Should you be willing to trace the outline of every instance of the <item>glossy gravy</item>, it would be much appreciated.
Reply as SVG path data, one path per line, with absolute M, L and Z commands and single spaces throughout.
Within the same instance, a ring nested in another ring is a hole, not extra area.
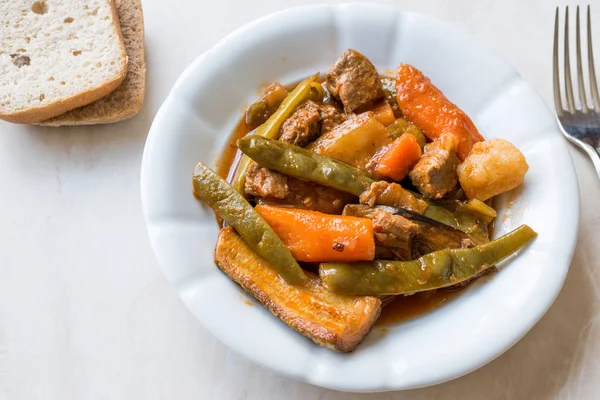
M 451 301 L 463 293 L 464 288 L 453 290 L 441 290 L 419 293 L 409 296 L 396 296 L 384 305 L 380 316 L 376 322 L 376 325 L 385 325 L 399 323 L 419 316 L 434 310 Z
M 227 179 L 233 165 L 236 165 L 235 160 L 238 152 L 238 148 L 236 144 L 237 140 L 242 138 L 248 134 L 250 130 L 246 124 L 244 118 L 242 118 L 228 139 L 222 152 L 216 163 L 216 171 L 218 175 L 224 179 Z

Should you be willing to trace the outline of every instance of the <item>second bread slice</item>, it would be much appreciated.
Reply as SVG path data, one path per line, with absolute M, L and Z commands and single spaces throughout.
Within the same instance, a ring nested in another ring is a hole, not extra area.
M 118 88 L 108 95 L 88 105 L 76 109 L 43 122 L 39 125 L 49 126 L 84 125 L 111 123 L 123 120 L 131 117 L 139 111 L 143 103 L 145 91 L 145 76 L 146 70 L 144 48 L 144 25 L 141 0 L 116 0 L 115 2 L 118 12 L 121 30 L 128 58 L 128 70 L 126 78 Z

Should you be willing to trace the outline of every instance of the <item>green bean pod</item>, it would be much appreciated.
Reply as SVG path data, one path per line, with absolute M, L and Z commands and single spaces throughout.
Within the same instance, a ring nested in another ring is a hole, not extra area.
M 493 241 L 469 249 L 446 249 L 427 254 L 418 259 L 410 261 L 383 261 L 379 260 L 368 262 L 344 263 L 321 263 L 319 270 L 319 275 L 329 290 L 338 293 L 350 295 L 393 295 L 408 294 L 447 287 L 466 281 L 473 278 L 515 252 L 536 237 L 536 233 L 527 225 L 522 225 L 516 229 Z
M 245 120 L 247 127 L 251 130 L 256 128 L 268 120 L 271 115 L 276 112 L 289 93 L 287 89 L 278 83 L 276 82 L 269 86 L 264 94 L 256 101 L 247 108 L 245 114 Z
M 203 163 L 198 163 L 194 171 L 193 180 L 193 190 L 195 195 L 210 206 L 215 212 L 219 216 L 235 229 L 248 245 L 259 255 L 269 262 L 286 281 L 292 284 L 301 284 L 308 278 L 288 249 L 274 231 L 246 200 L 243 196 Z
M 237 144 L 239 149 L 248 157 L 264 167 L 298 178 L 317 183 L 359 196 L 375 181 L 365 172 L 355 167 L 326 156 L 320 155 L 302 148 L 276 140 L 268 139 L 255 135 L 251 135 L 238 140 Z
M 466 208 L 470 211 L 478 214 L 485 218 L 490 222 L 493 219 L 497 217 L 497 212 L 494 208 L 483 202 L 477 199 L 470 199 L 464 203 Z
M 257 128 L 254 135 L 275 139 L 279 138 L 280 129 L 286 119 L 291 116 L 298 106 L 311 97 L 315 95 L 313 85 L 319 74 L 317 74 L 299 83 L 294 90 L 288 94 L 275 113 L 268 118 L 268 120 Z M 246 173 L 250 162 L 249 158 L 243 156 L 238 165 L 232 181 L 233 187 L 240 193 L 244 193 L 244 189 Z
M 385 97 L 385 98 L 393 109 L 395 117 L 397 118 L 402 116 L 402 113 L 397 103 L 396 79 L 391 77 L 381 77 L 380 81 L 382 85 Z

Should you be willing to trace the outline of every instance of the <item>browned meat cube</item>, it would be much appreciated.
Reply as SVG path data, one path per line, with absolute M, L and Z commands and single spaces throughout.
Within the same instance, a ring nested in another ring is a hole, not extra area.
M 374 209 L 373 219 L 373 223 L 375 239 L 383 246 L 388 247 L 404 249 L 410 251 L 412 238 L 413 239 L 418 231 L 418 225 L 399 215 L 394 215 L 378 209 Z
M 330 131 L 335 127 L 343 123 L 346 119 L 346 115 L 341 113 L 332 105 L 328 104 L 323 104 L 325 105 L 321 105 L 319 111 L 321 119 L 321 124 L 320 135 L 324 134 Z
M 412 241 L 419 231 L 419 226 L 415 223 L 400 215 L 395 215 L 377 208 L 371 208 L 367 206 L 355 204 L 348 204 L 344 209 L 343 214 L 348 215 L 373 219 L 374 234 L 376 243 L 379 246 L 391 249 L 396 258 L 405 259 L 410 259 Z
M 374 65 L 362 54 L 350 48 L 341 56 L 336 61 L 329 70 L 327 74 L 326 81 L 328 90 L 337 98 L 341 101 L 344 106 L 345 112 L 350 113 L 383 97 L 384 93 L 382 85 L 377 71 Z
M 245 186 L 244 190 L 246 194 L 263 197 L 267 197 L 281 199 L 287 197 L 289 190 L 287 176 L 275 171 L 272 171 L 252 161 L 248 168 L 246 176 Z
M 335 107 L 331 105 L 321 105 L 309 100 L 295 111 L 284 123 L 281 129 L 281 133 L 280 140 L 292 144 L 303 147 L 310 143 L 322 134 L 327 132 L 345 121 L 345 115 L 337 111 Z
M 424 154 L 416 165 L 409 174 L 409 176 L 413 184 L 419 191 L 424 196 L 431 199 L 439 199 L 443 197 L 450 191 L 456 187 L 458 180 L 456 171 L 459 164 L 459 160 L 455 151 L 455 142 L 449 141 L 450 137 L 445 137 L 427 145 Z
M 319 105 L 309 100 L 302 106 L 297 109 L 282 125 L 280 140 L 284 142 L 302 147 L 309 143 L 318 137 L 320 129 L 320 121 L 321 117 L 319 111 Z

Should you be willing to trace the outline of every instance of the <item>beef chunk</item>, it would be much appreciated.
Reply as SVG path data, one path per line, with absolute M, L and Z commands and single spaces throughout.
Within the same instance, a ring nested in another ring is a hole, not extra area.
M 414 238 L 418 231 L 418 225 L 399 215 L 394 215 L 378 209 L 375 209 L 373 217 L 373 223 L 375 239 L 383 246 L 388 247 L 395 247 L 410 250 L 411 246 L 411 240 Z
M 284 123 L 281 129 L 281 133 L 280 140 L 284 142 L 302 147 L 309 143 L 318 137 L 320 129 L 319 125 L 320 121 L 319 105 L 314 102 L 309 100 L 302 106 L 297 109 Z
M 409 191 L 404 189 L 400 184 L 383 181 L 378 181 L 371 184 L 371 185 L 360 197 L 360 203 L 372 207 L 376 205 L 385 205 L 393 207 L 405 208 L 418 213 L 423 213 L 428 207 L 427 203 L 422 200 L 417 198 L 414 194 Z
M 344 122 L 345 116 L 339 112 L 333 105 L 321 105 L 309 100 L 295 111 L 284 123 L 281 129 L 281 133 L 280 140 L 292 144 L 303 147 L 317 138 L 323 133 L 330 131 L 334 127 Z
M 363 205 L 349 204 L 344 209 L 343 215 L 371 218 L 373 220 L 374 236 L 376 245 L 388 249 L 394 256 L 394 258 L 405 260 L 411 259 L 411 251 L 412 241 L 419 231 L 419 226 L 415 223 L 402 216 L 392 214 L 378 208 L 371 208 Z
M 305 209 L 331 214 L 340 214 L 347 203 L 357 200 L 354 196 L 328 187 L 297 179 L 292 177 L 288 177 L 288 193 L 283 199 L 261 198 L 256 199 L 258 203 L 283 207 L 289 206 L 294 208 Z
M 346 115 L 341 113 L 332 105 L 325 104 L 320 106 L 319 110 L 320 118 L 321 118 L 320 125 L 321 123 L 320 135 L 324 134 L 330 131 L 335 127 L 343 123 L 346 119 Z
M 456 187 L 458 181 L 456 169 L 459 164 L 459 160 L 455 153 L 456 143 L 449 137 L 445 137 L 427 145 L 424 154 L 416 165 L 411 171 L 409 176 L 414 186 L 426 197 L 432 199 L 440 199 Z
M 289 191 L 288 180 L 287 176 L 275 171 L 272 171 L 254 162 L 249 165 L 247 172 L 244 190 L 247 194 L 257 196 L 281 199 L 286 197 Z
M 341 101 L 346 112 L 350 113 L 383 97 L 384 93 L 376 68 L 365 56 L 355 50 L 349 49 L 341 56 L 336 61 L 327 73 L 326 82 L 328 90 L 337 98 Z

